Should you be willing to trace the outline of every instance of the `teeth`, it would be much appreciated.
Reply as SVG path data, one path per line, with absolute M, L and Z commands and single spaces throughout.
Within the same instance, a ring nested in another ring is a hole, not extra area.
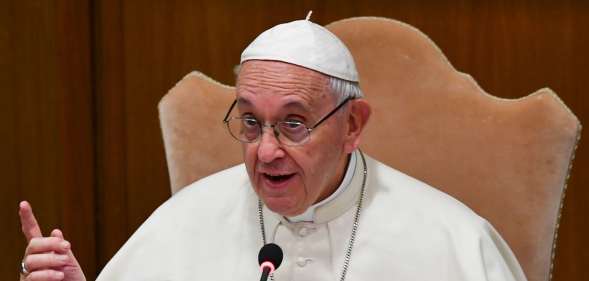
M 292 174 L 279 174 L 275 175 L 269 174 L 264 173 L 264 175 L 268 178 L 272 180 L 284 180 L 291 177 L 289 176 L 292 176 Z

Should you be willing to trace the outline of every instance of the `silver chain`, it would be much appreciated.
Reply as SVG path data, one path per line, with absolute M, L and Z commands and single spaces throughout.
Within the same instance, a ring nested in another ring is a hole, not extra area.
M 359 224 L 359 219 L 365 194 L 365 187 L 367 176 L 367 167 L 365 159 L 363 153 L 359 150 L 360 154 L 363 164 L 363 178 L 360 197 L 357 204 L 357 208 L 354 216 L 354 220 L 351 234 L 347 249 L 345 254 L 343 267 L 339 281 L 344 281 L 348 270 L 351 259 L 351 256 L 357 232 Z M 263 210 L 263 206 L 262 201 L 258 198 L 258 213 L 261 232 L 263 244 L 267 244 L 265 230 Z M 269 279 L 273 280 L 273 274 L 271 274 Z

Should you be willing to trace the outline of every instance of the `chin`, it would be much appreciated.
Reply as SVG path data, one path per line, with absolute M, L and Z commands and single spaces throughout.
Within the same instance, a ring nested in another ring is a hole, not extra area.
M 262 197 L 262 200 L 267 207 L 272 211 L 282 216 L 290 217 L 301 214 L 306 210 L 300 210 L 292 200 L 291 198 L 269 197 Z

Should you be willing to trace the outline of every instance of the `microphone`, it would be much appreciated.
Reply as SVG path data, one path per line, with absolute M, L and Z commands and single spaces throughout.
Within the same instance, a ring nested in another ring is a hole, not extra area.
M 270 243 L 263 246 L 260 250 L 258 256 L 258 260 L 262 273 L 260 281 L 266 281 L 269 275 L 277 269 L 280 265 L 282 261 L 283 257 L 283 253 L 280 247 L 274 243 Z

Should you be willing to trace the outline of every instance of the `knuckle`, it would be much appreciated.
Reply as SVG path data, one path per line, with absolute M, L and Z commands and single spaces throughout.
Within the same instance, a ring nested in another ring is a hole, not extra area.
M 24 262 L 25 266 L 30 273 L 34 272 L 44 266 L 44 255 L 42 254 L 36 254 L 32 255 L 28 255 L 23 262 Z
M 25 256 L 22 262 L 23 262 L 26 268 L 30 270 L 32 268 L 31 265 L 32 265 L 31 262 L 31 256 L 27 256 L 29 255 Z
M 25 252 L 27 255 L 35 252 L 36 247 L 37 249 L 37 245 L 34 241 L 30 240 L 32 241 L 27 245 Z
M 25 280 L 28 281 L 32 281 L 43 280 L 41 275 L 40 272 L 36 271 L 35 272 L 31 272 L 30 274 L 26 276 Z
M 33 272 L 38 269 L 56 266 L 60 265 L 62 263 L 56 255 L 52 253 L 45 253 L 43 254 L 38 254 L 28 255 L 23 261 L 27 269 L 31 272 Z

